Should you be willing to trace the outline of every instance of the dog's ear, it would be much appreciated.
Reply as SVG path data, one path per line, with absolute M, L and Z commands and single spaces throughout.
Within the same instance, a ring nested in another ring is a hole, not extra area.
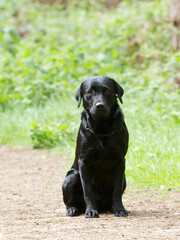
M 116 94 L 117 94 L 119 99 L 122 104 L 123 104 L 122 97 L 124 93 L 124 91 L 122 87 L 114 80 L 116 88 Z
M 78 102 L 78 107 L 79 107 L 81 103 L 82 93 L 82 84 L 81 84 L 77 91 L 75 95 L 75 97 Z

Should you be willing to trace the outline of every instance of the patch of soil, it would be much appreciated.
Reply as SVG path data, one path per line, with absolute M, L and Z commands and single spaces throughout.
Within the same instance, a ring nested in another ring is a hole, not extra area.
M 39 150 L 15 148 L 11 148 L 4 146 L 0 146 L 0 240 L 19 240 L 24 239 L 41 240 L 69 239 L 67 240 L 96 239 L 149 239 L 166 239 L 176 240 L 180 239 L 180 192 L 174 190 L 163 193 L 151 192 L 147 190 L 138 190 L 129 187 L 123 197 L 125 208 L 131 212 L 127 218 L 119 218 L 109 213 L 101 214 L 99 219 L 85 219 L 84 215 L 76 217 L 66 217 L 65 212 L 65 207 L 62 200 L 61 185 L 67 170 L 66 168 L 68 160 L 56 152 L 47 150 Z

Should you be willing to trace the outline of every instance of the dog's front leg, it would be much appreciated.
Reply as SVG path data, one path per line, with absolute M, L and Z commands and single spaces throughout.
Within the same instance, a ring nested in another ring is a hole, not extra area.
M 119 217 L 120 216 L 128 216 L 128 213 L 124 207 L 122 203 L 123 185 L 124 178 L 125 166 L 125 158 L 119 165 L 117 173 L 115 179 L 114 183 L 113 196 L 113 201 L 112 212 L 113 212 L 115 216 Z
M 79 165 L 79 169 L 82 186 L 83 190 L 84 198 L 86 204 L 86 208 L 85 217 L 88 218 L 95 218 L 99 217 L 99 216 L 96 205 L 95 200 L 92 184 L 92 182 L 89 174 L 88 167 L 84 163 L 83 159 L 81 159 L 78 161 Z

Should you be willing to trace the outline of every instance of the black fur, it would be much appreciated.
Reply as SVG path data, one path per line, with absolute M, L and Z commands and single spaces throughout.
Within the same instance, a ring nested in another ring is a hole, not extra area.
M 99 217 L 98 212 L 111 211 L 117 216 L 127 216 L 128 214 L 122 203 L 122 195 L 126 187 L 125 170 L 125 157 L 128 147 L 128 131 L 124 120 L 124 116 L 117 102 L 117 97 L 122 104 L 122 96 L 124 92 L 121 86 L 114 80 L 108 77 L 101 76 L 97 76 L 88 79 L 83 82 L 77 91 L 75 96 L 79 107 L 82 99 L 83 101 L 84 111 L 82 112 L 81 123 L 78 134 L 75 160 L 70 170 L 67 174 L 62 186 L 64 203 L 65 203 L 68 216 L 75 216 L 85 212 L 85 217 L 90 218 Z

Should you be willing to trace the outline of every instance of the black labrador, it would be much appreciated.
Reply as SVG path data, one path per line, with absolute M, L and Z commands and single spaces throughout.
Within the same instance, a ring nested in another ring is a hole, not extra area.
M 102 76 L 96 76 L 88 79 L 83 82 L 77 91 L 75 96 L 79 107 L 81 103 L 81 99 L 83 99 L 84 110 L 81 117 L 81 123 L 78 134 L 75 160 L 70 170 L 67 174 L 62 186 L 63 194 L 63 198 L 68 216 L 75 216 L 85 212 L 85 218 L 92 218 L 99 217 L 98 211 L 99 212 L 111 211 L 116 216 L 127 216 L 128 214 L 122 203 L 122 195 L 126 187 L 125 170 L 125 157 L 128 147 L 128 131 L 124 120 L 124 116 L 117 102 L 117 96 L 121 103 L 124 91 L 120 85 L 114 80 L 108 77 Z

